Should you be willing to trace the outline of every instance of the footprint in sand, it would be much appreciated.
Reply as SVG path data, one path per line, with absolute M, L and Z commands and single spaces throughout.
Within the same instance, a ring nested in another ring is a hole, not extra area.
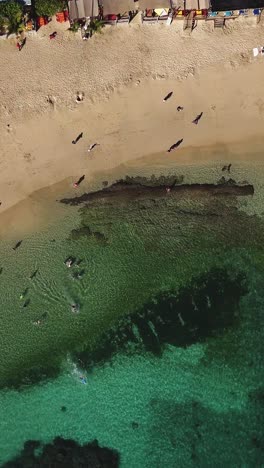
M 35 157 L 30 154 L 32 153 L 24 153 L 24 158 L 27 162 L 31 162 L 35 160 Z
M 55 109 L 56 103 L 56 98 L 53 96 L 47 96 L 47 101 L 51 106 L 54 110 Z

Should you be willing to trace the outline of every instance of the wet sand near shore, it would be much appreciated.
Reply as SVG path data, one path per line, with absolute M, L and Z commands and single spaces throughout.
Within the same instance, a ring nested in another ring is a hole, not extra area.
M 99 191 L 108 187 L 120 180 L 124 180 L 128 177 L 140 179 L 141 183 L 153 177 L 161 180 L 160 184 L 164 184 L 166 177 L 172 176 L 171 183 L 176 179 L 176 186 L 197 184 L 201 186 L 209 184 L 213 186 L 219 184 L 224 191 L 224 181 L 232 180 L 241 187 L 252 184 L 256 189 L 252 201 L 247 203 L 247 208 L 250 212 L 262 214 L 263 197 L 262 192 L 262 174 L 264 174 L 262 146 L 262 140 L 253 139 L 243 143 L 231 143 L 223 145 L 216 145 L 193 148 L 184 148 L 169 154 L 162 152 L 144 156 L 118 165 L 112 170 L 99 170 L 94 172 L 93 176 L 87 176 L 78 188 L 73 187 L 74 178 L 70 177 L 53 185 L 34 191 L 31 195 L 4 212 L 0 216 L 0 239 L 8 238 L 13 239 L 48 228 L 49 224 L 61 220 L 70 215 L 71 208 L 58 202 L 63 199 L 76 200 L 75 204 L 90 198 L 90 193 Z M 230 171 L 223 170 L 228 164 L 232 164 Z M 162 176 L 165 178 L 162 182 Z

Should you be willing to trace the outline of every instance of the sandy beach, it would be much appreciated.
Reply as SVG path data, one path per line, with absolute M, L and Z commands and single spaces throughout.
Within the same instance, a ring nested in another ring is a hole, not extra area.
M 125 25 L 105 29 L 102 34 L 85 41 L 55 22 L 41 28 L 35 36 L 29 37 L 25 48 L 19 53 L 13 40 L 0 42 L 0 91 L 1 95 L 0 114 L 0 199 L 2 212 L 29 196 L 32 192 L 65 180 L 65 188 L 70 189 L 74 181 L 84 174 L 85 182 L 77 191 L 87 188 L 100 173 L 109 174 L 114 168 L 131 164 L 150 164 L 164 154 L 164 164 L 174 162 L 180 165 L 202 164 L 215 157 L 218 164 L 245 160 L 248 151 L 254 152 L 255 159 L 261 162 L 262 158 L 264 100 L 262 96 L 263 86 L 263 56 L 253 60 L 252 48 L 263 43 L 263 21 L 257 25 L 254 18 L 240 19 L 229 24 L 224 30 L 214 31 L 211 22 L 201 22 L 190 36 L 182 31 L 182 22 L 175 22 L 169 27 L 162 25 Z M 182 137 L 184 142 L 176 152 L 167 153 L 167 149 Z M 76 92 L 84 92 L 84 102 L 76 104 Z M 201 111 L 204 115 L 198 125 L 193 125 L 192 121 Z M 75 146 L 71 142 L 82 131 L 84 136 Z M 48 35 L 56 29 L 58 33 L 56 40 L 50 41 Z M 164 103 L 162 97 L 173 90 L 173 97 Z M 88 153 L 89 144 L 100 143 L 92 152 Z M 223 148 L 221 161 L 218 152 L 214 153 L 214 147 Z M 184 106 L 183 112 L 177 112 L 177 106 Z

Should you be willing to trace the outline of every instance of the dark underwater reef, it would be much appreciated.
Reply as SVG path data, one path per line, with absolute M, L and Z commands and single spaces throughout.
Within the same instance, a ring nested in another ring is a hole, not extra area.
M 202 342 L 211 337 L 217 336 L 239 323 L 239 302 L 241 297 L 247 293 L 246 279 L 243 273 L 231 274 L 224 269 L 216 268 L 193 280 L 190 285 L 182 288 L 178 292 L 172 291 L 160 293 L 140 308 L 132 313 L 121 318 L 118 323 L 102 335 L 94 347 L 73 353 L 73 357 L 79 364 L 85 368 L 108 361 L 117 353 L 122 352 L 129 354 L 141 352 L 149 352 L 157 356 L 161 356 L 165 345 L 169 344 L 178 347 L 187 347 L 195 343 Z
M 30 440 L 25 442 L 23 449 L 19 455 L 1 466 L 1 468 L 117 468 L 119 465 L 119 455 L 117 451 L 99 446 L 97 440 L 83 445 L 79 444 L 74 440 L 57 437 L 52 442 L 42 446 L 39 441 Z M 35 454 L 41 450 L 41 454 Z
M 198 400 L 185 398 L 182 402 L 159 398 L 152 399 L 150 403 L 151 423 L 149 431 L 149 449 L 148 454 L 153 466 L 163 466 L 157 462 L 160 453 L 166 453 L 167 466 L 219 467 L 236 466 L 259 467 L 263 466 L 264 447 L 263 426 L 264 421 L 263 388 L 262 386 L 249 395 L 245 408 L 238 410 L 234 408 L 227 411 L 221 411 L 221 409 L 214 409 L 210 404 L 206 405 Z M 239 392 L 235 389 L 230 388 L 230 396 L 239 400 Z M 257 398 L 256 394 L 262 394 L 262 402 Z

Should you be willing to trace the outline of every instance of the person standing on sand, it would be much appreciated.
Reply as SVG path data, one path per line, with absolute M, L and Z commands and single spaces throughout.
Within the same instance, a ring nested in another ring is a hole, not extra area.
M 73 185 L 76 189 L 85 178 L 85 175 L 84 175 L 80 177 L 78 181 L 73 184 Z

